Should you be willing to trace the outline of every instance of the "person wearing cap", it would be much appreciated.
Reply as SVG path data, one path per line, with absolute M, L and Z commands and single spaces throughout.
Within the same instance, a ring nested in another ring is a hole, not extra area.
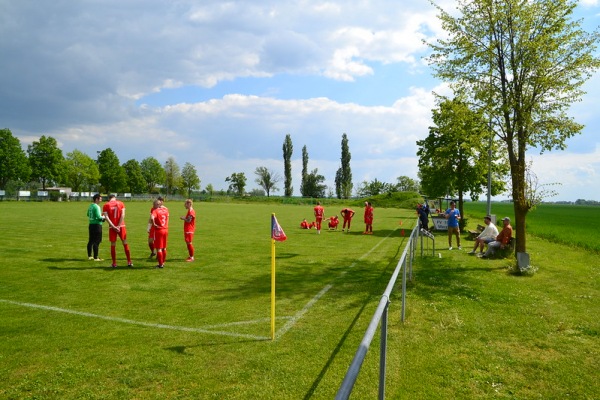
M 473 250 L 468 254 L 475 254 L 478 247 L 480 248 L 479 254 L 483 256 L 484 245 L 489 243 L 495 240 L 499 233 L 497 228 L 493 222 L 492 224 L 492 219 L 490 215 L 487 215 L 484 219 L 485 227 L 483 231 L 475 238 L 475 244 Z
M 447 222 L 448 230 L 448 236 L 449 250 L 452 250 L 452 235 L 454 234 L 456 237 L 458 249 L 461 250 L 460 234 L 459 221 L 461 218 L 459 210 L 455 208 L 455 202 L 451 200 L 450 207 L 445 212 L 445 218 L 449 221 Z
M 510 223 L 510 218 L 506 216 L 503 220 L 503 228 L 499 235 L 497 236 L 495 241 L 488 243 L 488 249 L 482 257 L 486 258 L 492 255 L 499 249 L 503 249 L 507 246 L 510 241 L 512 237 L 513 229 Z

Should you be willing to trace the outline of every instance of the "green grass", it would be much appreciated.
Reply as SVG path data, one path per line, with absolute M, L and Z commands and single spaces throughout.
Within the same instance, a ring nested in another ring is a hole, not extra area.
M 576 246 L 588 250 L 600 253 L 600 231 L 596 226 L 596 221 L 600 221 L 600 206 L 580 206 L 553 204 L 541 204 L 527 214 L 527 233 L 556 243 L 560 243 L 569 246 Z M 486 203 L 476 202 L 474 203 L 465 203 L 465 213 L 469 220 L 469 226 L 473 228 L 482 223 L 487 207 Z M 514 221 L 513 203 L 492 203 L 492 213 L 496 214 L 499 226 L 501 226 L 500 219 L 507 215 Z
M 127 227 L 136 268 L 111 270 L 107 240 L 101 246 L 102 265 L 86 260 L 87 224 L 85 213 L 88 203 L 0 203 L 0 225 L 4 232 L 0 278 L 0 398 L 15 399 L 165 399 L 333 399 L 405 245 L 400 229 L 408 233 L 416 216 L 413 210 L 375 208 L 375 236 L 363 236 L 361 218 L 355 218 L 352 234 L 298 229 L 301 219 L 311 219 L 312 205 L 197 203 L 196 263 L 184 263 L 187 256 L 182 231 L 183 203 L 167 203 L 172 215 L 166 269 L 153 270 L 155 262 L 148 260 L 145 229 L 150 203 L 127 203 Z M 406 323 L 400 324 L 400 284 L 391 298 L 386 398 L 395 399 L 527 399 L 600 398 L 597 378 L 600 295 L 598 255 L 531 236 L 527 248 L 538 271 L 533 277 L 519 277 L 508 273 L 509 260 L 483 260 L 445 249 L 445 234 L 437 239 L 441 257 L 415 258 L 413 281 L 408 286 Z M 273 211 L 290 239 L 277 245 L 277 341 L 269 340 L 270 251 L 269 222 Z M 351 398 L 377 398 L 378 342 L 375 338 Z M 339 206 L 326 204 L 326 216 L 339 212 Z M 76 314 L 29 306 L 45 306 L 82 313 Z M 121 266 L 125 261 L 121 244 L 116 248 Z M 163 329 L 157 324 L 197 330 Z M 504 216 L 504 211 L 494 205 L 494 213 Z M 473 243 L 463 239 L 464 250 Z
M 413 218 L 412 213 L 395 209 L 376 211 L 375 234 L 371 237 L 360 234 L 364 226 L 360 218 L 355 218 L 353 233 L 305 231 L 298 228 L 302 218 L 310 218 L 313 206 L 197 203 L 196 263 L 183 262 L 187 255 L 179 216 L 186 213 L 182 203 L 167 203 L 172 215 L 166 269 L 154 270 L 155 261 L 149 261 L 145 231 L 150 203 L 127 203 L 127 227 L 135 268 L 109 269 L 109 245 L 105 237 L 100 250 L 105 263 L 88 262 L 85 247 L 87 240 L 86 203 L 24 203 L 4 202 L 0 204 L 4 234 L 2 268 L 0 272 L 0 373 L 0 398 L 150 398 L 265 399 L 332 398 L 336 392 L 399 255 L 402 244 L 399 221 Z M 289 239 L 277 245 L 277 341 L 270 341 L 270 213 L 275 212 Z M 200 332 L 162 329 L 151 324 L 204 329 Z M 24 303 L 90 314 L 82 315 L 31 307 Z M 332 288 L 302 314 L 304 308 L 329 284 Z M 126 265 L 121 244 L 117 244 L 118 265 Z M 370 396 L 378 390 L 370 384 L 362 391 Z M 340 211 L 326 208 L 327 216 Z M 375 360 L 365 370 L 377 368 Z M 408 220 L 401 228 L 411 229 Z M 287 322 L 293 325 L 284 331 Z

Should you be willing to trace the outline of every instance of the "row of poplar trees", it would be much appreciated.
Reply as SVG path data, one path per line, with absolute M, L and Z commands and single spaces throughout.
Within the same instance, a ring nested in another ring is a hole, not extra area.
M 342 136 L 341 147 L 341 164 L 336 173 L 335 182 L 335 194 L 338 199 L 347 199 L 351 197 L 353 187 L 352 180 L 352 174 L 350 164 L 351 156 L 347 136 L 344 132 Z M 324 183 L 325 177 L 319 174 L 317 167 L 309 173 L 308 166 L 309 155 L 305 144 L 302 149 L 302 179 L 300 187 L 300 192 L 303 197 L 311 197 L 316 198 L 325 197 L 327 187 Z M 283 145 L 284 171 L 284 195 L 290 198 L 293 194 L 291 158 L 293 153 L 293 147 L 291 135 L 287 133 Z

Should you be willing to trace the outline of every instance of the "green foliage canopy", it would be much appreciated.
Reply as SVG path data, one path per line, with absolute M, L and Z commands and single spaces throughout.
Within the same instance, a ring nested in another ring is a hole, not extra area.
M 22 149 L 21 144 L 18 138 L 14 137 L 10 129 L 0 129 L 0 187 L 4 189 L 9 181 L 17 181 L 24 182 L 28 180 L 31 170 L 25 151 Z
M 580 99 L 583 94 L 582 86 L 600 66 L 596 50 L 600 35 L 597 29 L 590 33 L 583 31 L 581 20 L 573 21 L 571 17 L 578 2 L 574 0 L 474 0 L 458 0 L 457 12 L 450 13 L 438 7 L 439 17 L 447 37 L 429 45 L 433 51 L 430 61 L 438 77 L 450 83 L 457 93 L 463 93 L 476 108 L 480 108 L 489 116 L 495 133 L 505 146 L 510 164 L 513 203 L 515 208 L 516 252 L 526 252 L 525 223 L 529 205 L 526 196 L 526 151 L 534 146 L 541 151 L 565 148 L 567 139 L 581 132 L 583 127 L 567 114 L 570 105 Z
M 31 177 L 42 183 L 42 189 L 45 190 L 48 183 L 62 180 L 64 172 L 64 158 L 62 152 L 58 147 L 56 139 L 52 137 L 41 136 L 39 141 L 35 141 L 29 146 L 27 151 L 31 168 Z

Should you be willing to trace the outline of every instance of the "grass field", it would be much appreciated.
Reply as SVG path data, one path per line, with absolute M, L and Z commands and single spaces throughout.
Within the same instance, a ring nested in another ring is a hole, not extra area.
M 155 262 L 147 259 L 146 224 L 150 203 L 127 203 L 127 225 L 135 268 L 109 268 L 109 243 L 105 240 L 100 247 L 105 263 L 88 262 L 85 250 L 87 239 L 86 203 L 0 203 L 0 226 L 4 231 L 0 277 L 0 398 L 15 399 L 333 399 L 406 242 L 400 230 L 409 231 L 415 218 L 414 210 L 376 209 L 375 236 L 361 235 L 362 221 L 356 216 L 352 234 L 299 230 L 299 222 L 313 213 L 307 205 L 197 203 L 198 227 L 196 238 L 197 262 L 185 264 L 186 252 L 179 216 L 184 214 L 183 203 L 167 204 L 171 212 L 171 231 L 166 269 L 153 269 Z M 396 291 L 391 301 L 386 399 L 527 399 L 600 398 L 597 374 L 600 350 L 598 312 L 600 308 L 600 271 L 597 254 L 530 236 L 527 247 L 539 271 L 532 277 L 517 277 L 507 272 L 508 260 L 480 260 L 463 252 L 447 250 L 443 234 L 438 234 L 437 257 L 417 258 L 407 297 L 407 321 L 399 323 L 400 293 Z M 277 245 L 277 308 L 276 341 L 269 340 L 270 247 L 269 223 L 273 211 L 290 239 Z M 378 344 L 375 339 L 351 398 L 377 398 Z M 122 245 L 117 246 L 120 265 L 125 265 Z M 512 216 L 498 206 L 493 213 Z M 474 202 L 469 217 L 478 217 Z M 340 210 L 326 208 L 327 216 Z M 463 241 L 464 250 L 473 242 Z
M 86 203 L 24 203 L 0 202 L 4 233 L 0 290 L 0 347 L 2 380 L 0 398 L 168 398 L 265 399 L 332 398 L 335 394 L 383 290 L 397 262 L 402 242 L 399 220 L 413 219 L 412 211 L 378 210 L 374 236 L 362 235 L 362 219 L 357 217 L 351 234 L 324 231 L 320 234 L 298 228 L 301 219 L 311 217 L 312 207 L 207 203 L 197 204 L 196 262 L 188 264 L 180 217 L 185 212 L 182 203 L 167 204 L 171 211 L 171 231 L 165 270 L 154 270 L 155 261 L 148 260 L 146 225 L 150 203 L 127 203 L 127 227 L 135 268 L 109 268 L 109 244 L 106 237 L 100 248 L 104 263 L 88 262 L 85 247 L 87 240 Z M 277 245 L 277 306 L 276 341 L 270 341 L 270 213 L 275 212 L 289 239 Z M 371 398 L 378 388 L 368 382 L 356 392 Z M 376 369 L 377 359 L 364 366 L 366 377 Z M 126 265 L 121 244 L 116 244 L 120 265 Z M 326 209 L 326 215 L 340 212 Z M 410 221 L 401 227 L 410 230 Z
M 588 206 L 580 206 L 553 204 L 542 204 L 527 214 L 527 233 L 557 243 L 578 247 L 600 253 L 600 231 L 596 225 L 596 221 L 600 221 L 600 207 Z M 465 203 L 465 213 L 469 218 L 469 224 L 473 229 L 479 224 L 483 224 L 483 218 L 486 214 L 487 204 L 482 202 Z M 501 226 L 500 219 L 507 215 L 514 221 L 513 203 L 493 203 L 492 213 L 496 214 L 499 226 Z

